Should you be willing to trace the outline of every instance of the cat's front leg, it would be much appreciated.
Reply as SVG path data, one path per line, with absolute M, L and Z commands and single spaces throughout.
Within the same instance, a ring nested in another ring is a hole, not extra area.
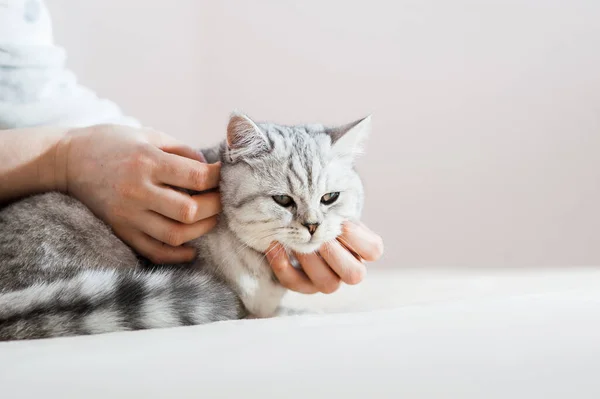
M 257 278 L 253 276 L 246 275 L 238 277 L 237 284 L 240 293 L 240 297 L 251 317 L 249 318 L 267 318 L 275 316 L 280 305 L 282 298 L 287 290 L 279 284 L 273 281 L 269 278 Z

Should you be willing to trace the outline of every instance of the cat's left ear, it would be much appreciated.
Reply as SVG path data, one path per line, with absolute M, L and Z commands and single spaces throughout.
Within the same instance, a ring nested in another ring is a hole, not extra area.
M 227 155 L 230 161 L 234 162 L 239 159 L 244 158 L 251 158 L 262 154 L 270 149 L 270 145 L 266 136 L 257 125 L 257 124 L 246 115 L 240 113 L 234 112 L 230 118 L 227 129 Z
M 333 151 L 342 156 L 348 155 L 354 157 L 362 154 L 368 137 L 371 131 L 372 122 L 371 121 L 372 117 L 371 115 L 343 126 L 326 129 L 327 134 L 329 134 L 331 138 Z

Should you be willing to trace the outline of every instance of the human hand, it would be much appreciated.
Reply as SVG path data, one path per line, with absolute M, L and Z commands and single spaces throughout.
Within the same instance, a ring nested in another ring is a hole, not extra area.
M 363 261 L 376 261 L 383 255 L 383 242 L 380 236 L 368 229 L 364 224 L 347 222 L 343 226 L 341 236 L 335 241 L 325 244 L 319 249 L 318 254 L 293 254 L 302 266 L 302 271 L 293 267 L 288 256 L 279 243 L 274 243 L 266 253 L 266 257 L 279 281 L 283 286 L 291 290 L 307 294 L 319 292 L 328 294 L 336 291 L 342 282 L 352 285 L 357 284 L 362 281 L 366 273 L 366 268 Z
M 180 263 L 193 260 L 196 250 L 183 244 L 202 235 L 215 226 L 217 213 L 222 209 L 218 191 L 191 196 L 170 187 L 202 191 L 218 187 L 220 164 L 206 164 L 202 155 L 162 133 L 149 129 L 141 129 L 112 125 L 103 125 L 71 131 L 59 144 L 57 150 L 57 162 L 61 162 L 58 186 L 85 204 L 93 213 L 111 226 L 116 235 L 138 252 L 155 263 Z

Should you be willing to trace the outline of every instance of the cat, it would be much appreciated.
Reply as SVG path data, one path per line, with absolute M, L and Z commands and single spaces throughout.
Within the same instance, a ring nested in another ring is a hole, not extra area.
M 271 123 L 256 123 L 245 114 L 233 113 L 229 119 L 226 138 L 218 146 L 201 151 L 208 163 L 221 162 L 220 185 L 222 208 L 217 225 L 213 230 L 188 244 L 197 247 L 198 258 L 189 265 L 154 265 L 140 256 L 113 234 L 110 227 L 97 218 L 79 201 L 64 194 L 53 192 L 27 197 L 0 209 L 0 340 L 33 339 L 192 325 L 248 317 L 266 318 L 276 315 L 286 289 L 280 285 L 266 260 L 265 253 L 273 241 L 280 242 L 286 250 L 309 254 L 340 235 L 343 222 L 359 220 L 362 211 L 364 192 L 361 180 L 354 166 L 355 158 L 361 153 L 371 128 L 371 116 L 346 125 L 330 128 L 319 124 L 290 126 Z

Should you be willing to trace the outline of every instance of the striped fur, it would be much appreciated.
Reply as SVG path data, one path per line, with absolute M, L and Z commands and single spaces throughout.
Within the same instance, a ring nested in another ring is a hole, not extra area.
M 180 270 L 159 271 L 147 273 L 133 270 L 110 269 L 106 270 L 84 270 L 70 279 L 62 279 L 47 283 L 37 283 L 27 288 L 0 295 L 0 340 L 29 339 L 93 334 L 122 331 L 195 325 L 243 317 L 244 309 L 236 294 L 228 286 L 209 275 Z

